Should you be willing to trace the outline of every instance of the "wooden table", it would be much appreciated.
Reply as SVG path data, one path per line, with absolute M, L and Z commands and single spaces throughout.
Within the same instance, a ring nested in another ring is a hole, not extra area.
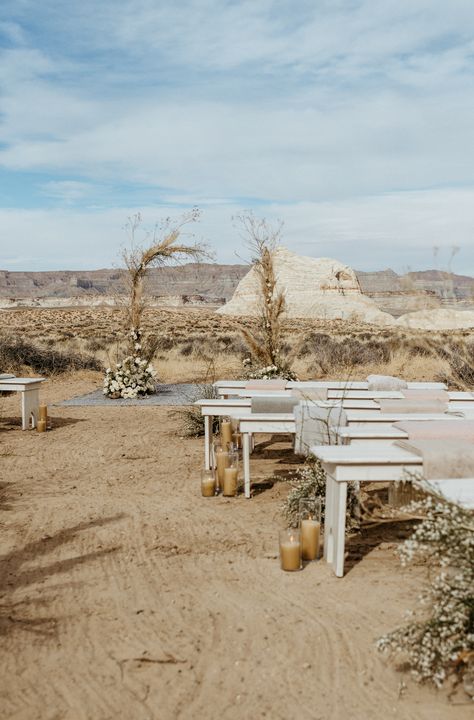
M 30 428 L 35 428 L 37 423 L 39 406 L 39 391 L 41 383 L 45 382 L 46 378 L 29 378 L 11 377 L 13 378 L 0 379 L 0 391 L 17 392 L 21 392 L 22 429 L 26 430 Z

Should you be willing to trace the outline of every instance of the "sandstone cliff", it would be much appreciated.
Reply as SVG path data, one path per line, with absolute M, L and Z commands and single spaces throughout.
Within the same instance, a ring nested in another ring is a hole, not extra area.
M 380 324 L 389 324 L 393 322 L 393 317 L 380 311 L 371 299 L 362 294 L 357 276 L 351 268 L 331 258 L 315 258 L 299 256 L 283 247 L 279 247 L 274 254 L 274 265 L 278 288 L 285 292 L 287 317 L 314 317 L 330 319 L 351 319 Z M 221 314 L 255 316 L 259 314 L 259 282 L 256 270 L 252 267 L 248 273 L 239 283 L 231 300 L 217 311 Z

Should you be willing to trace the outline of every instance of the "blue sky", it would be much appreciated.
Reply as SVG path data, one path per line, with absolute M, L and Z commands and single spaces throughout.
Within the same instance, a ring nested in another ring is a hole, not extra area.
M 139 211 L 149 228 L 166 215 L 176 216 L 196 205 L 203 211 L 197 232 L 213 247 L 220 262 L 239 262 L 234 253 L 245 254 L 231 217 L 249 209 L 262 217 L 283 219 L 283 244 L 300 254 L 335 257 L 359 269 L 393 268 L 398 271 L 446 265 L 455 246 L 454 271 L 474 275 L 474 7 L 472 0 L 298 0 L 260 0 L 232 2 L 212 0 L 82 0 L 76 3 L 52 0 L 1 0 L 0 11 L 0 268 L 10 270 L 108 268 L 117 262 L 126 239 L 122 229 L 128 216 Z

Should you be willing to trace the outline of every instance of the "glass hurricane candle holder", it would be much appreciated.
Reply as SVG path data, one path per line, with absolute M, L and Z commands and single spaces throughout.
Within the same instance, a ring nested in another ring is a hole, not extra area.
M 224 481 L 224 470 L 230 466 L 230 459 L 231 453 L 220 445 L 215 449 L 215 476 L 218 487 L 222 490 Z
M 216 483 L 215 476 L 213 470 L 201 470 L 201 493 L 203 497 L 214 497 L 216 490 Z
M 236 496 L 238 490 L 239 480 L 238 473 L 239 475 L 239 469 L 238 454 L 234 452 L 229 452 L 229 466 L 224 469 L 223 478 L 223 484 L 222 488 L 224 496 L 231 497 Z
M 229 449 L 232 442 L 232 423 L 230 418 L 226 417 L 222 417 L 220 423 L 220 436 L 223 449 Z
M 299 529 L 290 528 L 285 530 L 280 531 L 279 542 L 280 559 L 281 569 L 285 571 L 299 571 L 302 567 L 300 532 Z
M 45 419 L 38 419 L 36 425 L 36 429 L 38 433 L 41 433 L 46 432 L 47 428 L 47 424 Z
M 314 498 L 301 499 L 299 505 L 299 519 L 301 538 L 302 559 L 307 561 L 316 560 L 319 554 L 321 519 L 321 504 L 320 499 Z

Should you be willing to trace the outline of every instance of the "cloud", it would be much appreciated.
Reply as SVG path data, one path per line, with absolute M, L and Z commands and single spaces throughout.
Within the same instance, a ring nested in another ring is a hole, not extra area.
M 258 214 L 272 221 L 283 219 L 282 243 L 293 251 L 314 257 L 334 257 L 360 270 L 373 270 L 391 267 L 399 272 L 417 268 L 430 268 L 437 262 L 441 269 L 448 263 L 453 246 L 458 246 L 460 250 L 453 264 L 453 271 L 474 275 L 474 246 L 472 242 L 472 228 L 474 224 L 473 189 L 462 192 L 440 190 L 410 193 L 396 193 L 350 200 L 260 205 Z M 38 269 L 87 269 L 112 266 L 120 262 L 120 254 L 127 241 L 123 228 L 128 217 L 136 213 L 137 207 L 80 210 L 76 208 L 41 210 L 0 210 L 0 221 L 5 237 L 17 237 L 18 255 L 7 247 L 0 254 L 0 268 L 15 269 L 21 264 Z M 242 203 L 215 203 L 211 200 L 200 204 L 203 210 L 201 222 L 189 229 L 216 249 L 218 262 L 239 263 L 248 256 L 237 225 L 232 219 L 242 211 Z M 168 216 L 179 218 L 181 210 L 172 204 L 160 207 L 148 206 L 141 209 L 144 230 L 153 228 L 160 219 Z M 440 247 L 437 259 L 434 255 L 434 247 Z
M 67 263 L 69 219 L 91 235 L 94 220 L 110 238 L 131 208 L 156 202 L 155 215 L 168 207 L 203 204 L 218 231 L 215 241 L 228 236 L 229 216 L 244 207 L 278 213 L 301 232 L 301 243 L 310 242 L 312 228 L 319 228 L 328 242 L 348 243 L 345 252 L 353 254 L 353 243 L 380 243 L 367 257 L 392 260 L 391 243 L 407 241 L 407 250 L 430 235 L 449 245 L 456 235 L 465 243 L 472 216 L 466 200 L 474 186 L 474 148 L 471 137 L 474 120 L 474 77 L 472 73 L 474 4 L 467 0 L 453 0 L 449 5 L 420 0 L 408 3 L 355 0 L 351 2 L 268 0 L 234 2 L 217 0 L 184 0 L 179 3 L 150 0 L 89 0 L 65 5 L 52 0 L 3 0 L 0 30 L 7 40 L 0 54 L 1 123 L 0 167 L 13 179 L 37 176 L 37 188 L 24 196 L 25 219 L 39 196 L 49 209 L 35 216 L 35 223 L 44 223 L 42 237 L 55 237 Z M 104 258 L 96 243 L 88 262 L 96 264 Z M 55 262 L 54 243 L 44 240 L 51 253 L 43 262 Z M 75 214 L 62 214 L 63 207 L 75 208 Z M 119 204 L 114 187 L 122 187 Z M 14 210 L 3 212 L 12 221 Z

